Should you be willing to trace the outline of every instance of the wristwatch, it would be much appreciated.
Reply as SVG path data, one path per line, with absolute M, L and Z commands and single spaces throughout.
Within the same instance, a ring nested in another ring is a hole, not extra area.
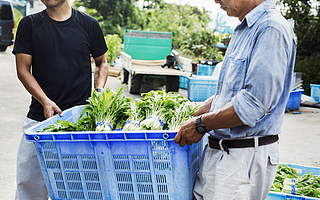
M 206 134 L 204 133 L 208 132 L 208 130 L 205 125 L 201 122 L 201 116 L 196 119 L 195 128 L 197 131 L 198 132 L 201 134 Z
M 102 90 L 101 88 L 96 88 L 95 90 L 96 92 L 100 92 L 101 94 Z

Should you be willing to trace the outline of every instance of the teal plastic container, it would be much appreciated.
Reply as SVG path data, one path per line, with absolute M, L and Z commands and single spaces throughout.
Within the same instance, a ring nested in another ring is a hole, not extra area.
M 320 103 L 320 84 L 310 84 L 311 90 L 311 97 L 316 101 L 319 103 Z
M 165 60 L 167 55 L 171 55 L 172 45 L 172 32 L 164 32 L 146 31 L 128 30 L 126 29 L 124 33 L 124 52 L 130 55 L 132 59 L 143 60 Z
M 177 131 L 137 131 L 125 132 L 121 131 L 99 132 L 63 132 L 37 133 L 42 129 L 61 120 L 77 122 L 78 118 L 83 110 L 84 106 L 77 106 L 63 112 L 63 117 L 55 116 L 42 122 L 35 126 L 28 129 L 25 133 L 27 140 L 34 143 L 46 185 L 50 196 L 52 200 L 65 199 L 126 200 L 146 199 L 173 200 L 192 200 L 192 189 L 200 164 L 200 160 L 202 152 L 202 142 L 189 146 L 181 147 L 173 141 Z
M 216 78 L 209 76 L 204 76 L 192 75 L 191 77 L 187 77 L 188 97 L 189 101 L 202 102 L 204 101 L 216 93 L 217 82 L 217 78 Z

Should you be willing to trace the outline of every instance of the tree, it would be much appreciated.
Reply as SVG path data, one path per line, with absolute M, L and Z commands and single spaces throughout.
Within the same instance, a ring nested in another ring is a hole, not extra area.
M 318 35 L 320 34 L 320 8 L 319 6 L 320 0 L 313 1 L 307 0 L 280 0 L 280 2 L 283 6 L 284 9 L 282 11 L 286 19 L 294 19 L 294 31 L 296 35 L 297 39 L 297 57 L 296 62 L 295 71 L 302 72 L 303 86 L 306 94 L 310 94 L 310 84 L 314 83 L 319 84 L 320 80 L 320 39 Z

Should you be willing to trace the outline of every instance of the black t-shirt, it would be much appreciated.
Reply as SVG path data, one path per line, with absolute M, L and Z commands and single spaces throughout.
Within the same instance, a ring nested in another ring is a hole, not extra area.
M 17 52 L 28 54 L 32 56 L 32 61 L 31 72 L 48 97 L 58 105 L 63 110 L 78 105 L 82 105 L 86 103 L 86 99 L 91 95 L 92 85 L 92 76 L 90 56 L 95 57 L 103 55 L 108 49 L 106 45 L 102 31 L 97 21 L 93 17 L 72 8 L 72 16 L 68 19 L 64 21 L 56 21 L 50 18 L 45 10 L 39 13 L 27 16 L 20 21 L 15 41 L 13 52 L 14 54 Z M 36 120 L 41 121 L 45 119 L 42 105 L 32 97 L 30 108 L 27 117 Z

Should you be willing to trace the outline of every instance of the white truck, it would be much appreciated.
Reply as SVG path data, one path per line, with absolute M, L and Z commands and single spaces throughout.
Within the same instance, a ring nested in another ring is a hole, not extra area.
M 192 72 L 192 60 L 186 58 L 180 57 L 176 51 L 171 49 L 172 43 L 172 33 L 162 32 L 141 31 L 131 30 L 125 30 L 124 39 L 124 50 L 121 54 L 120 58 L 122 67 L 121 74 L 121 78 L 122 82 L 128 84 L 129 92 L 132 94 L 139 94 L 140 92 L 141 84 L 148 84 L 154 86 L 166 86 L 166 91 L 178 92 L 179 88 L 179 76 L 191 76 Z

